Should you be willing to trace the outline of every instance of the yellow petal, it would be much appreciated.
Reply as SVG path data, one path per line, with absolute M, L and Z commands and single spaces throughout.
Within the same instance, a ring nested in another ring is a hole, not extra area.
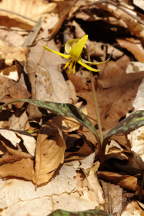
M 88 39 L 88 35 L 84 35 L 83 37 L 79 39 L 76 43 L 73 43 L 71 48 L 70 53 L 71 57 L 75 58 L 75 60 L 78 60 L 83 50 L 83 49 L 85 46 Z
M 70 57 L 70 55 L 61 53 L 61 52 L 56 51 L 51 49 L 46 46 L 43 46 L 44 49 L 51 52 L 61 56 L 64 58 L 69 59 Z
M 93 68 L 83 62 L 82 59 L 78 60 L 77 63 L 78 63 L 90 71 L 96 72 L 100 72 L 100 70 L 98 69 Z
M 65 63 L 64 69 L 68 68 L 71 62 L 72 61 L 67 61 L 66 65 Z

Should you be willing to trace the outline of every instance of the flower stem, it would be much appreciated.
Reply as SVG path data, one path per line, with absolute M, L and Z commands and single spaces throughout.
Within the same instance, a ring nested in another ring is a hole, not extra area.
M 93 74 L 91 72 L 90 76 L 91 80 L 92 92 L 94 101 L 95 109 L 95 113 L 98 126 L 99 133 L 98 136 L 98 141 L 100 145 L 101 148 L 103 141 L 103 140 L 102 123 L 101 125 L 100 112 L 99 107 L 97 99 L 97 94 L 95 86 Z M 88 61 L 90 61 L 90 56 L 87 50 L 87 53 Z
M 103 137 L 102 126 L 100 116 L 100 112 L 98 103 L 97 98 L 97 93 L 95 87 L 94 81 L 94 77 L 93 76 L 91 72 L 90 79 L 91 77 L 92 92 L 94 101 L 95 109 L 95 113 L 98 126 L 99 132 L 99 139 L 102 146 L 103 141 Z

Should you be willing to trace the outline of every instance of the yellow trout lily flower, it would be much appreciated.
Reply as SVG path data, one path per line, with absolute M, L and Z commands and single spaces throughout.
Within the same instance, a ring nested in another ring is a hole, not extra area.
M 67 59 L 67 61 L 64 67 L 64 69 L 67 69 L 69 73 L 75 73 L 76 71 L 76 63 L 77 63 L 89 70 L 93 72 L 98 72 L 101 70 L 97 69 L 96 69 L 88 65 L 89 64 L 95 65 L 99 64 L 103 64 L 105 62 L 90 62 L 85 60 L 81 58 L 81 55 L 83 50 L 86 45 L 86 43 L 88 39 L 88 35 L 84 35 L 82 38 L 78 39 L 76 39 L 68 40 L 65 45 L 65 53 L 62 53 L 51 49 L 46 46 L 44 46 L 44 50 L 45 49 L 49 51 L 59 55 L 66 59 Z

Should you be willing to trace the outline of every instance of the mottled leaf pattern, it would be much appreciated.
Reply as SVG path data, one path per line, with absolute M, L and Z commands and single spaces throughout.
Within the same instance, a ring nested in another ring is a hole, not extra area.
M 20 99 L 13 101 L 10 103 L 21 102 L 26 102 L 37 106 L 43 108 L 48 109 L 50 111 L 62 116 L 72 117 L 76 119 L 79 122 L 89 129 L 91 132 L 97 136 L 98 136 L 97 133 L 96 129 L 92 123 L 88 119 L 86 115 L 84 114 L 77 108 L 73 105 L 72 104 L 64 103 L 46 102 L 40 100 L 30 99 Z
M 128 116 L 127 118 L 122 121 L 114 128 L 108 132 L 105 136 L 105 138 L 111 137 L 113 135 L 121 133 L 126 134 L 127 134 L 132 131 L 142 126 L 144 126 L 144 110 L 139 110 L 141 111 L 137 111 Z

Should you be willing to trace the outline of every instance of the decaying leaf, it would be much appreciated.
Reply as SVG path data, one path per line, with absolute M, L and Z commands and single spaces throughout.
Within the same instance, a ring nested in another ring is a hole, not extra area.
M 63 163 L 64 160 L 65 144 L 63 139 L 58 132 L 55 131 L 55 133 L 47 135 L 48 134 L 39 134 L 37 140 L 36 152 L 35 167 L 35 175 L 34 182 L 38 185 L 40 185 L 48 182 L 54 174 L 59 166 Z

